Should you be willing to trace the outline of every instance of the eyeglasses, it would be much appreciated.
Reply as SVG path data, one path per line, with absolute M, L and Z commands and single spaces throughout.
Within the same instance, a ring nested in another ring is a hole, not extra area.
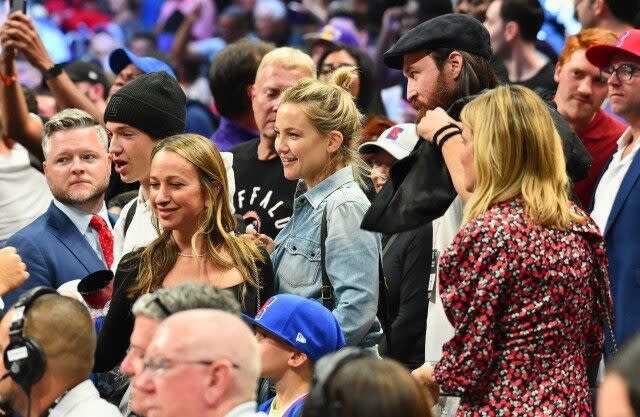
M 328 76 L 338 69 L 344 67 L 355 66 L 352 64 L 342 63 L 344 64 L 324 64 L 320 69 L 319 74 L 324 76 Z
M 210 366 L 219 361 L 224 359 L 210 360 L 188 360 L 172 359 L 161 357 L 153 357 L 143 361 L 143 370 L 159 376 L 164 374 L 168 370 L 180 365 L 191 365 Z M 230 361 L 232 367 L 235 369 L 240 369 L 240 366 Z
M 620 81 L 627 82 L 631 81 L 632 77 L 640 71 L 640 67 L 635 66 L 628 64 L 622 64 L 617 67 L 610 66 L 604 67 L 600 69 L 600 74 L 602 78 L 607 79 L 615 73 L 617 77 Z

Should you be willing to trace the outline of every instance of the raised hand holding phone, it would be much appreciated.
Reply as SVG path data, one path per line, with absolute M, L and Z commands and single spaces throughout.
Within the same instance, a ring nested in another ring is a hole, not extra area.
M 26 14 L 27 10 L 27 0 L 10 0 L 10 13 L 20 11 L 25 14 Z

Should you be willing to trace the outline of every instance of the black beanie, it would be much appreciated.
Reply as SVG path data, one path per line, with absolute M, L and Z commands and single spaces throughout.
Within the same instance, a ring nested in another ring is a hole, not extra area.
M 174 78 L 164 71 L 158 71 L 142 75 L 120 88 L 110 99 L 104 114 L 104 122 L 117 122 L 129 125 L 148 134 L 154 139 L 161 139 L 175 134 L 184 133 L 186 124 L 186 96 L 179 84 Z

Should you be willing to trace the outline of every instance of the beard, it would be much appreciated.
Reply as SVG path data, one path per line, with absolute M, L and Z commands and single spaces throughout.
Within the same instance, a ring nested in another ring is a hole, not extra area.
M 427 102 L 423 102 L 416 96 L 411 102 L 413 108 L 417 111 L 416 122 L 417 123 L 424 117 L 427 111 L 440 107 L 446 111 L 459 97 L 455 89 L 449 89 L 442 72 L 439 72 L 434 90 Z
M 62 203 L 74 207 L 80 207 L 86 205 L 91 205 L 104 198 L 104 194 L 108 186 L 109 180 L 108 176 L 103 182 L 93 185 L 89 191 L 72 193 L 66 189 L 60 188 L 51 184 L 50 185 L 50 189 L 53 197 Z

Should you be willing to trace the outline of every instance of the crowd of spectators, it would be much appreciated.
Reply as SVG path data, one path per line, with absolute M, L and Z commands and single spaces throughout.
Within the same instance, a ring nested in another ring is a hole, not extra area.
M 542 0 L 34 0 L 18 11 L 9 0 L 0 11 L 0 292 L 2 302 L 0 408 L 23 415 L 176 417 L 181 416 L 488 416 L 503 415 L 640 416 L 639 344 L 640 222 L 640 28 L 640 0 L 577 0 L 570 6 L 580 30 L 567 30 Z

